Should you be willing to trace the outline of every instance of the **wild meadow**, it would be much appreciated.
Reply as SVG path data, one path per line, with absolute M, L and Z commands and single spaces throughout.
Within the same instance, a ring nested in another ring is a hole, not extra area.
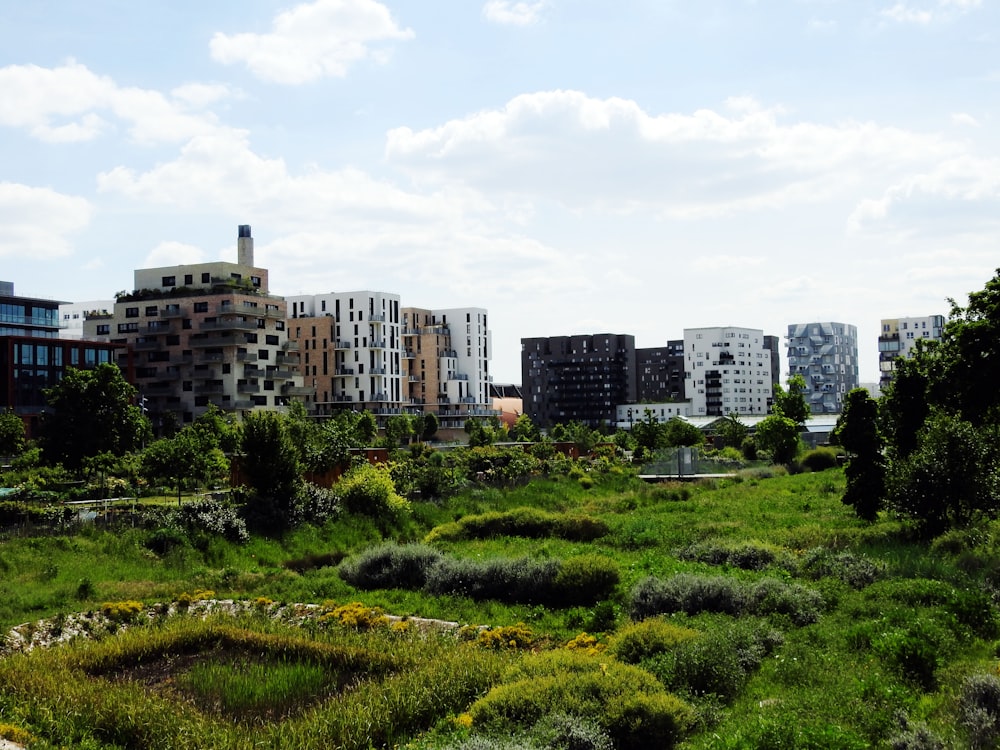
M 393 521 L 346 511 L 322 524 L 302 524 L 281 535 L 233 542 L 216 533 L 181 538 L 143 525 L 87 526 L 63 534 L 6 538 L 0 545 L 0 627 L 66 632 L 78 612 L 104 613 L 65 644 L 26 650 L 8 644 L 0 663 L 0 735 L 39 748 L 399 747 L 414 750 L 482 750 L 506 748 L 977 748 L 996 747 L 1000 733 L 1000 615 L 1000 527 L 993 521 L 927 539 L 887 512 L 869 524 L 841 502 L 846 482 L 841 468 L 790 474 L 779 468 L 690 483 L 644 483 L 628 470 L 556 473 L 514 486 L 471 485 L 445 500 L 411 502 L 408 514 Z M 183 612 L 195 601 L 209 599 L 243 601 L 243 609 L 197 617 Z M 276 617 L 301 605 L 315 605 L 302 618 Z

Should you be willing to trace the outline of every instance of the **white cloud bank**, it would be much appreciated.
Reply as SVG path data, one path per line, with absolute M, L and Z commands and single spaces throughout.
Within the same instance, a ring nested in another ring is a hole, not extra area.
M 53 259 L 70 255 L 72 251 L 72 236 L 87 226 L 92 214 L 92 206 L 86 199 L 62 194 L 47 188 L 32 187 L 3 181 L 0 185 L 0 257 L 29 257 L 39 259 Z
M 369 58 L 383 64 L 388 58 L 388 50 L 380 42 L 412 39 L 415 32 L 398 26 L 387 7 L 373 0 L 318 0 L 312 3 L 298 5 L 275 16 L 270 33 L 260 34 L 246 32 L 230 35 L 216 32 L 210 43 L 211 57 L 224 64 L 242 63 L 258 78 L 275 83 L 297 85 L 327 77 L 344 77 L 352 65 Z
M 483 5 L 482 14 L 489 22 L 502 25 L 528 26 L 538 23 L 541 19 L 541 15 L 545 5 L 543 1 L 529 2 L 513 2 L 509 0 L 491 0 Z

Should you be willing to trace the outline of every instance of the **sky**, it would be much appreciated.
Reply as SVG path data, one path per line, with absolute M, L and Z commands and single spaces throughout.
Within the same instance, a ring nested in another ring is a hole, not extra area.
M 633 334 L 638 347 L 657 347 L 695 327 L 741 325 L 783 338 L 792 323 L 835 321 L 858 326 L 861 382 L 877 381 L 877 338 L 882 318 L 944 314 L 986 284 L 1000 265 L 1000 17 L 996 0 L 319 0 L 143 0 L 0 0 L 0 276 L 20 294 L 72 302 L 109 299 L 133 287 L 133 269 L 222 260 L 236 262 L 237 226 L 251 224 L 257 265 L 269 269 L 271 293 L 284 296 L 368 290 L 398 294 L 404 307 L 487 308 L 493 343 L 492 376 L 497 383 L 520 383 L 520 338 L 597 333 Z

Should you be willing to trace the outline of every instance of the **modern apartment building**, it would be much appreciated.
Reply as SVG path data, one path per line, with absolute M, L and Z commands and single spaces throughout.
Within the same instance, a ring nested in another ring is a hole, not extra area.
M 943 315 L 931 315 L 922 317 L 910 317 L 887 319 L 881 320 L 881 330 L 878 340 L 879 356 L 880 386 L 884 386 L 892 380 L 895 367 L 895 360 L 900 357 L 909 357 L 919 341 L 941 340 L 946 319 Z
M 12 282 L 0 282 L 0 408 L 12 410 L 24 419 L 29 436 L 34 434 L 39 419 L 47 406 L 43 391 L 59 382 L 68 367 L 91 368 L 103 363 L 118 361 L 129 380 L 133 374 L 129 349 L 121 344 L 60 338 L 61 327 L 58 301 L 16 296 Z
M 486 309 L 480 308 L 434 309 L 407 307 L 402 309 L 403 373 L 407 403 L 411 409 L 437 414 L 442 429 L 462 429 L 467 419 L 475 417 L 500 416 L 494 407 L 490 387 L 492 381 L 489 366 L 492 355 L 492 344 Z
M 799 374 L 805 378 L 808 391 L 805 395 L 813 414 L 841 413 L 846 393 L 859 386 L 857 330 L 853 325 L 834 322 L 815 322 L 789 325 L 787 339 L 788 377 Z
M 523 405 L 524 411 L 538 427 L 547 428 L 559 423 L 579 422 L 594 428 L 616 422 L 616 405 L 636 402 L 636 351 L 633 335 L 603 334 L 532 338 L 523 338 L 521 360 Z
M 300 356 L 298 369 L 304 385 L 315 389 L 309 409 L 318 415 L 327 415 L 339 409 L 367 410 L 375 414 L 381 424 L 387 416 L 400 413 L 406 401 L 402 379 L 402 350 L 400 301 L 398 295 L 368 291 L 357 291 L 289 297 L 289 340 L 298 344 Z
M 84 336 L 127 345 L 136 353 L 135 382 L 155 424 L 169 412 L 181 423 L 189 423 L 212 405 L 239 415 L 252 409 L 278 410 L 286 406 L 292 398 L 304 398 L 310 393 L 295 371 L 300 359 L 295 343 L 288 340 L 286 325 L 287 313 L 285 300 L 268 292 L 268 270 L 253 266 L 253 240 L 248 224 L 238 227 L 237 263 L 217 262 L 135 270 L 133 291 L 118 298 L 111 313 L 88 315 L 84 323 Z
M 636 349 L 636 397 L 639 402 L 658 403 L 680 402 L 685 400 L 685 379 L 684 340 L 670 340 L 664 347 L 640 348 Z
M 738 327 L 708 327 L 684 329 L 685 393 L 691 404 L 690 415 L 695 416 L 758 415 L 767 413 L 773 396 L 771 353 L 762 330 Z

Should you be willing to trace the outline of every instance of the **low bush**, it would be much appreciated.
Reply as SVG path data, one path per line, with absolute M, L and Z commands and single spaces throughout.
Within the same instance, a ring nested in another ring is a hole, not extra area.
M 565 650 L 558 650 L 528 656 L 508 672 L 501 683 L 472 705 L 469 711 L 474 727 L 495 731 L 534 727 L 547 716 L 570 715 L 594 720 L 610 736 L 616 748 L 628 750 L 653 747 L 670 748 L 678 742 L 693 723 L 694 713 L 688 704 L 667 692 L 651 674 L 633 666 Z
M 863 555 L 847 551 L 835 552 L 820 546 L 807 551 L 798 565 L 800 575 L 816 580 L 826 577 L 836 578 L 856 589 L 861 589 L 885 577 L 887 568 L 884 563 L 875 561 Z
M 824 447 L 820 447 L 807 452 L 801 457 L 800 462 L 802 467 L 812 472 L 818 472 L 837 467 L 838 463 L 837 453 L 835 449 Z
M 1000 678 L 993 674 L 976 674 L 966 678 L 962 685 L 959 701 L 959 722 L 973 750 L 983 750 L 1000 746 Z
M 432 568 L 443 559 L 443 554 L 431 547 L 422 544 L 400 545 L 392 543 L 387 543 L 365 550 L 356 556 L 343 560 L 338 567 L 338 573 L 343 580 L 360 589 L 377 589 L 398 588 L 418 591 L 426 585 Z
M 623 627 L 612 639 L 608 648 L 619 660 L 631 664 L 638 664 L 663 652 L 672 650 L 685 641 L 693 639 L 699 635 L 699 631 L 672 623 L 659 617 L 652 617 Z
M 582 605 L 589 605 L 611 597 L 620 581 L 620 574 L 616 563 L 609 558 L 599 555 L 583 555 L 563 560 L 553 582 L 554 603 L 559 603 L 565 606 Z
M 746 570 L 762 570 L 775 562 L 777 555 L 772 548 L 762 545 L 751 543 L 746 543 L 736 546 L 730 546 L 709 542 L 703 542 L 690 545 L 676 552 L 679 559 L 701 562 L 713 565 L 729 565 Z
M 386 467 L 363 463 L 349 470 L 334 486 L 334 491 L 345 509 L 349 512 L 385 520 L 395 520 L 410 514 L 410 503 L 397 493 L 389 471 Z
M 766 615 L 776 614 L 788 616 L 796 625 L 808 624 L 818 619 L 823 602 L 819 593 L 802 586 L 785 583 L 776 579 L 763 579 L 751 584 L 745 584 L 724 576 L 703 576 L 692 574 L 678 574 L 668 579 L 646 578 L 634 587 L 631 598 L 631 612 L 634 619 L 677 612 L 692 614 L 711 612 L 733 615 L 747 614 Z
M 485 561 L 444 558 L 430 569 L 424 590 L 433 595 L 455 595 L 464 596 L 477 600 L 492 599 L 509 603 L 542 604 L 552 601 L 554 589 L 553 584 L 559 570 L 559 562 L 555 560 L 538 560 L 526 558 L 502 558 Z
M 556 537 L 579 542 L 591 541 L 609 533 L 609 528 L 603 521 L 586 516 L 573 516 L 551 513 L 539 509 L 524 507 L 505 512 L 493 512 L 477 515 L 465 516 L 461 520 L 434 527 L 425 539 L 426 543 L 467 539 L 485 539 L 504 536 L 534 538 Z

